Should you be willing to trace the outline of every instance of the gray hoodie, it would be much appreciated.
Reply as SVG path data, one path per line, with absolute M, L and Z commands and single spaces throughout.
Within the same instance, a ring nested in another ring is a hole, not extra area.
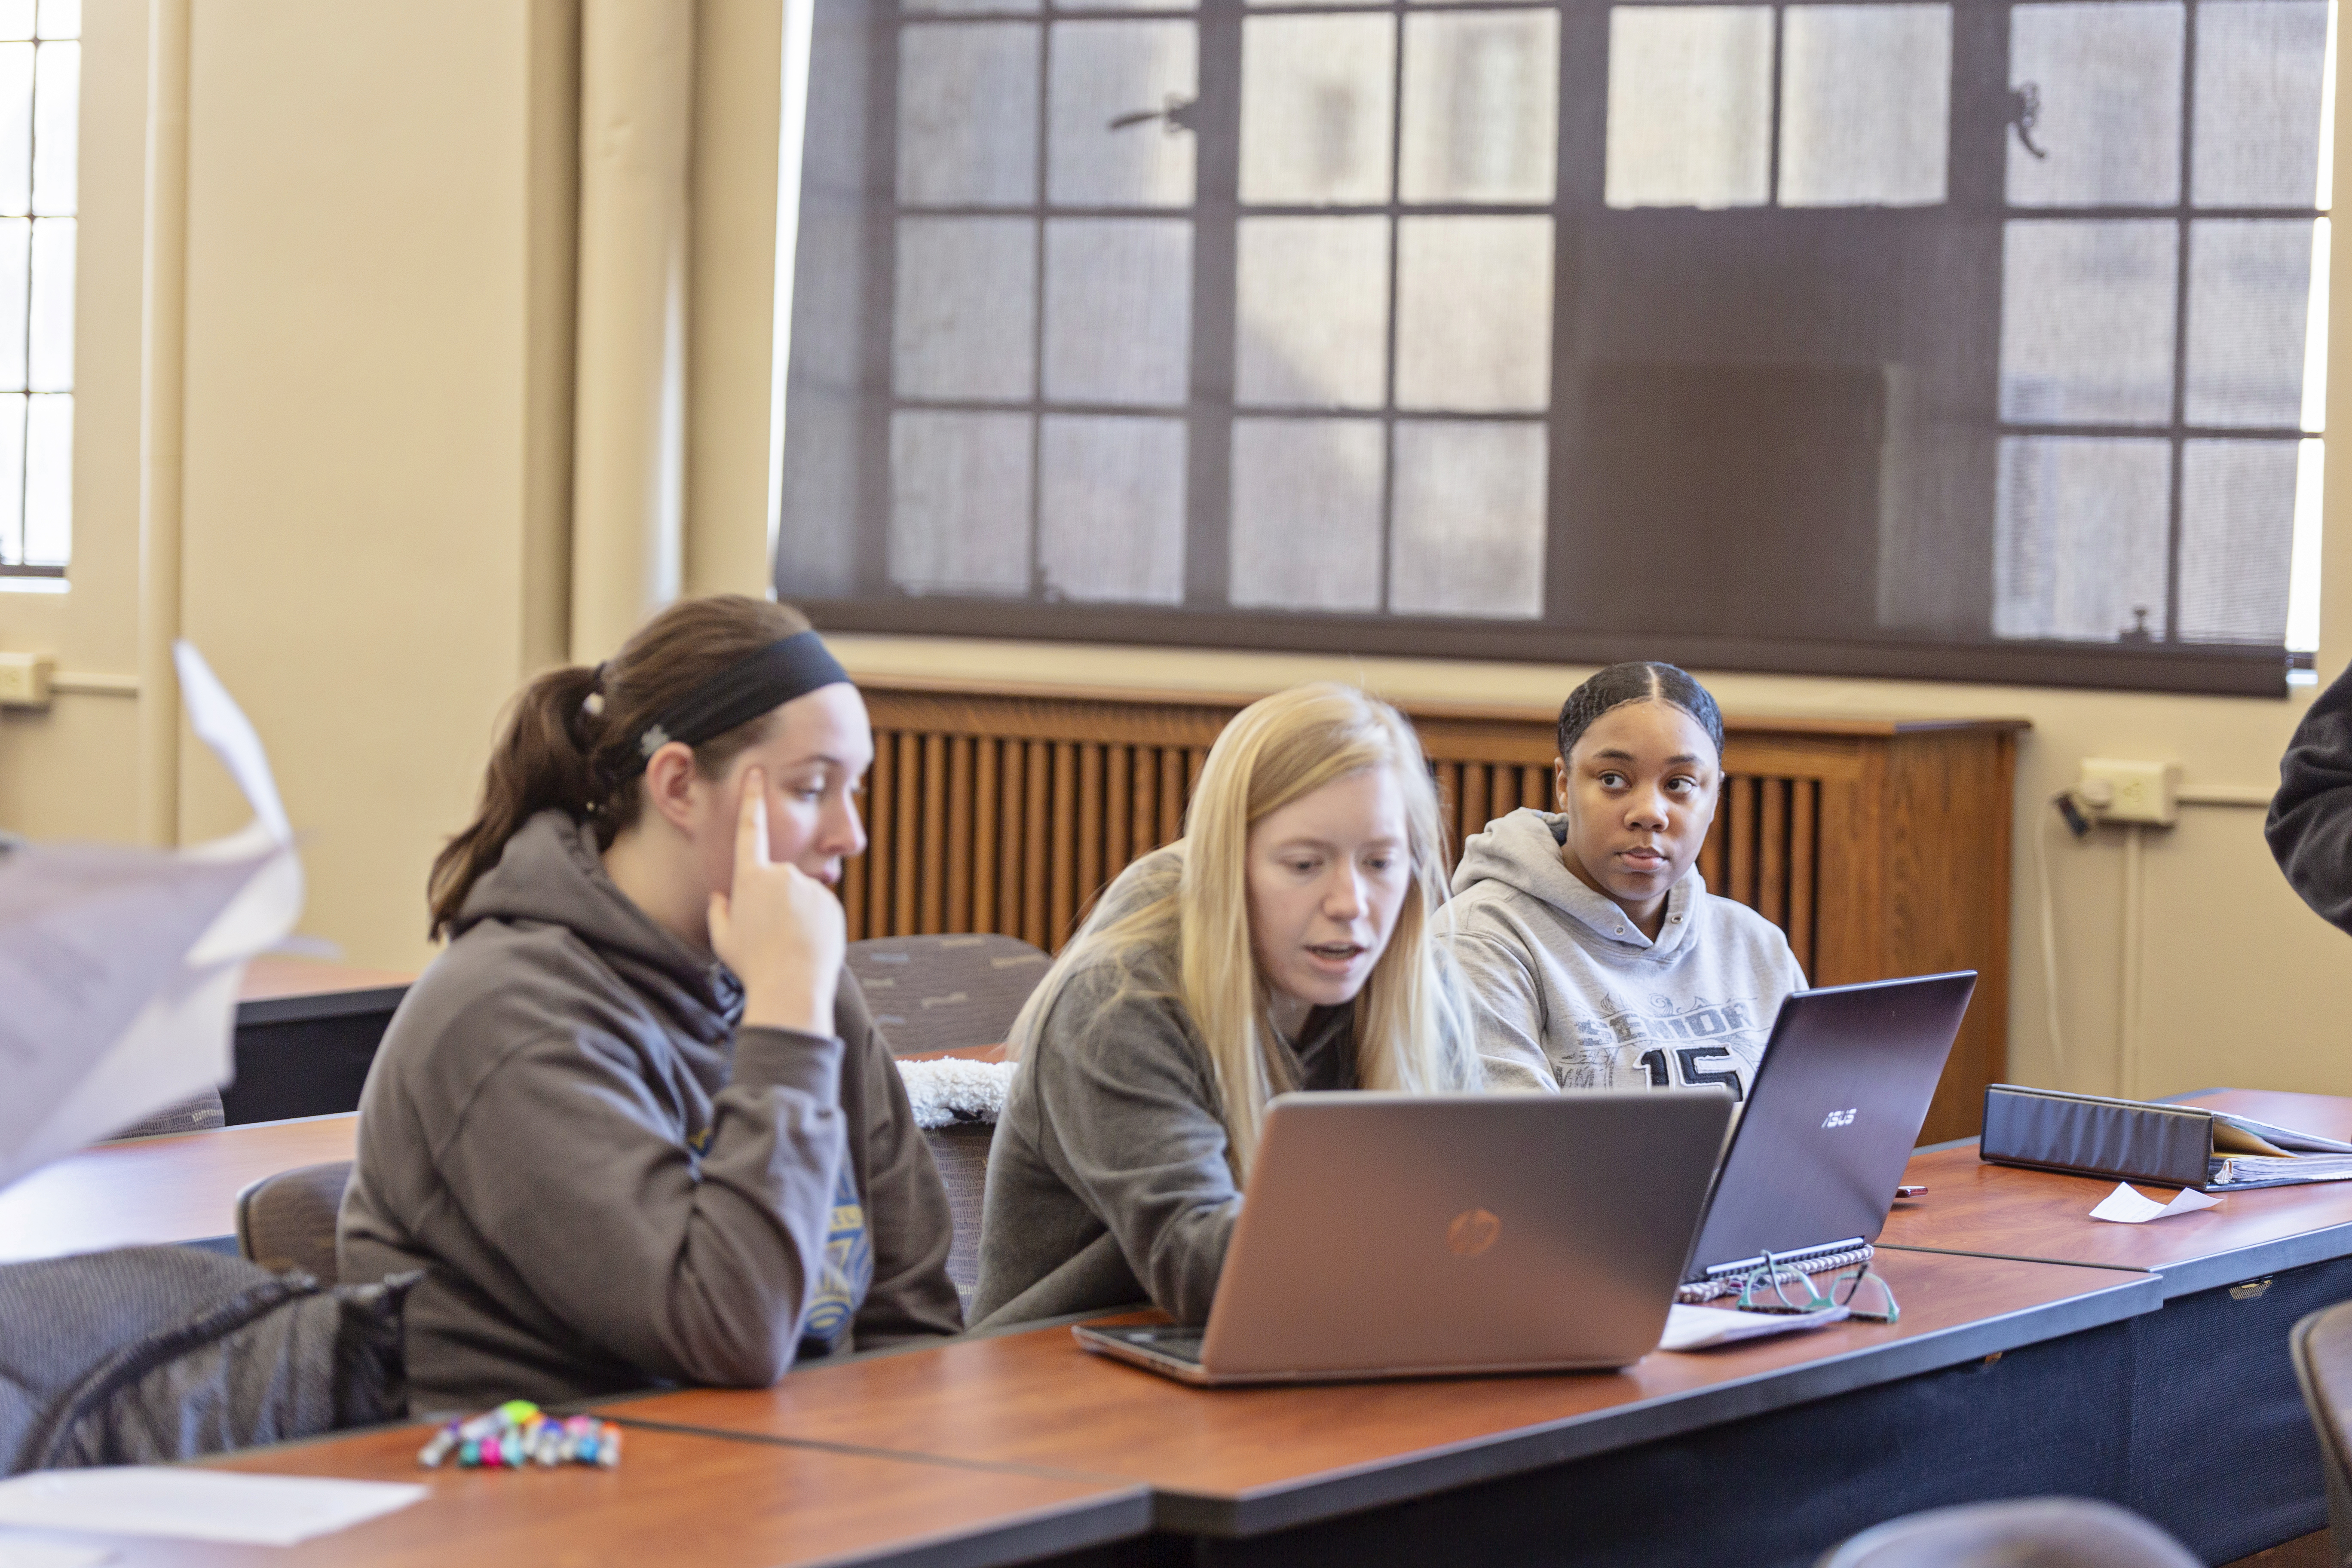
M 356 1167 L 339 1219 L 340 1268 L 349 1282 L 420 1268 L 425 1277 L 406 1300 L 406 1345 L 414 1409 L 481 1408 L 515 1396 L 547 1404 L 660 1384 L 767 1385 L 802 1357 L 961 1330 L 958 1297 L 945 1272 L 952 1223 L 942 1186 L 887 1048 L 851 976 L 843 975 L 833 1037 L 738 1025 L 742 991 L 725 965 L 685 947 L 610 882 L 587 833 L 559 810 L 530 819 L 467 897 L 453 942 L 408 993 L 385 1036 L 362 1094 Z
M 1616 903 L 1582 883 L 1562 862 L 1566 818 L 1524 807 L 1495 821 L 1468 840 L 1453 881 L 1452 944 L 1456 960 L 1478 1000 L 1479 1047 L 1491 1087 L 1532 1089 L 1677 1088 L 1726 1083 L 1744 1100 L 1783 996 L 1805 987 L 1805 978 L 1780 929 L 1745 906 L 1709 893 L 1696 866 L 1669 891 L 1661 935 L 1653 942 Z
M 1102 958 L 1074 973 L 1041 1023 L 1015 1076 L 992 1143 L 973 1319 L 982 1328 L 1150 1300 L 1185 1323 L 1205 1321 L 1242 1200 L 1227 1163 L 1227 1136 L 1208 1051 L 1179 995 L 1176 954 L 1147 951 L 1126 974 L 1118 960 Z M 1319 1090 L 1355 1088 L 1351 1005 L 1313 1010 L 1293 1048 L 1297 1087 Z M 1087 923 L 1098 930 L 1171 890 L 1181 867 L 1181 843 L 1157 850 L 1121 872 Z

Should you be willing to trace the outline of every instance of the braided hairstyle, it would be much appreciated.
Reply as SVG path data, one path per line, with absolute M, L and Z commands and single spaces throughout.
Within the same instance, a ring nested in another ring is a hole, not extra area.
M 1681 668 L 1663 662 L 1639 661 L 1616 664 L 1601 670 L 1575 689 L 1561 707 L 1557 728 L 1558 753 L 1563 764 L 1569 761 L 1573 745 L 1587 729 L 1610 710 L 1628 703 L 1649 700 L 1663 701 L 1683 710 L 1706 733 L 1720 757 L 1726 738 L 1719 709 L 1710 693 Z

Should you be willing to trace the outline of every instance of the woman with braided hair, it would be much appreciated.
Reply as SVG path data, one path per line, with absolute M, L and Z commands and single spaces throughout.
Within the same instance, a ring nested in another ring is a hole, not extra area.
M 1709 892 L 1695 863 L 1717 805 L 1722 782 L 1723 722 L 1712 695 L 1681 668 L 1645 661 L 1612 666 L 1580 685 L 1560 710 L 1553 813 L 1522 807 L 1468 839 L 1454 880 L 1452 942 L 1455 959 L 1479 1000 L 1479 1049 L 1493 1086 L 1546 1089 L 1722 1087 L 1744 1100 L 1782 999 L 1806 981 L 1781 931 L 1751 910 Z

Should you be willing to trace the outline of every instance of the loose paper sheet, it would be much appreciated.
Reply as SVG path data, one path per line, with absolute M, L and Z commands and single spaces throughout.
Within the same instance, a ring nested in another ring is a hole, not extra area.
M 91 1568 L 110 1560 L 115 1554 L 105 1549 L 0 1536 L 0 1568 Z
M 295 1544 L 404 1508 L 427 1495 L 425 1485 L 238 1473 L 190 1467 L 108 1467 L 32 1472 L 0 1482 L 0 1525 L 278 1546 Z
M 2136 1191 L 2128 1184 L 2119 1184 L 2114 1192 L 2089 1212 L 2092 1218 L 2119 1223 L 2137 1224 L 2214 1207 L 2221 1200 L 2190 1189 L 2181 1189 L 2169 1203 L 2160 1205 Z
M 1670 1307 L 1668 1320 L 1660 1348 L 1670 1351 L 1694 1351 L 1750 1339 L 1817 1329 L 1850 1317 L 1849 1308 L 1839 1306 L 1802 1314 L 1763 1313 L 1677 1303 Z
M 184 642 L 175 648 L 191 725 L 220 753 L 257 815 L 243 833 L 177 853 L 96 846 L 25 846 L 0 857 L 0 995 L 8 998 L 0 1029 L 0 1187 L 48 1161 L 230 1078 L 235 1000 L 246 961 L 285 939 L 300 913 L 304 887 L 289 826 L 257 735 L 194 649 Z

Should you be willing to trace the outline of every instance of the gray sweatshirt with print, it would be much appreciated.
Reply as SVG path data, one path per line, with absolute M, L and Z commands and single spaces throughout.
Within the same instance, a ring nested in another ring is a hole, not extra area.
M 1696 866 L 1670 890 L 1659 938 L 1649 940 L 1619 906 L 1576 878 L 1562 862 L 1565 818 L 1524 807 L 1495 821 L 1468 840 L 1454 879 L 1449 926 L 1454 957 L 1478 999 L 1479 1047 L 1491 1087 L 1561 1089 L 1727 1085 L 1744 1100 L 1783 997 L 1807 984 L 1781 931 L 1745 906 L 1709 893 Z
M 1129 973 L 1114 960 L 1098 960 L 1073 974 L 1037 1030 L 1014 1078 L 992 1143 L 973 1320 L 983 1328 L 1151 1300 L 1182 1322 L 1205 1321 L 1242 1200 L 1227 1163 L 1227 1137 L 1207 1049 L 1178 994 L 1177 955 L 1152 951 L 1137 956 Z M 1318 1090 L 1355 1088 L 1351 1005 L 1313 1010 L 1294 1047 L 1298 1087 Z M 1106 892 L 1088 925 L 1108 924 L 1171 889 L 1181 869 L 1181 844 L 1157 850 L 1127 869 Z
M 423 1270 L 406 1306 L 406 1350 L 415 1410 L 479 1409 L 515 1396 L 547 1404 L 662 1384 L 766 1385 L 802 1357 L 960 1331 L 959 1299 L 945 1269 L 952 1224 L 943 1188 L 885 1043 L 874 1031 L 854 979 L 844 974 L 831 1037 L 739 1025 L 742 991 L 726 966 L 679 943 L 609 880 L 588 835 L 562 811 L 531 817 L 467 897 L 454 941 L 410 990 L 387 1032 L 362 1093 L 356 1166 L 339 1219 L 340 1269 L 348 1282 Z

